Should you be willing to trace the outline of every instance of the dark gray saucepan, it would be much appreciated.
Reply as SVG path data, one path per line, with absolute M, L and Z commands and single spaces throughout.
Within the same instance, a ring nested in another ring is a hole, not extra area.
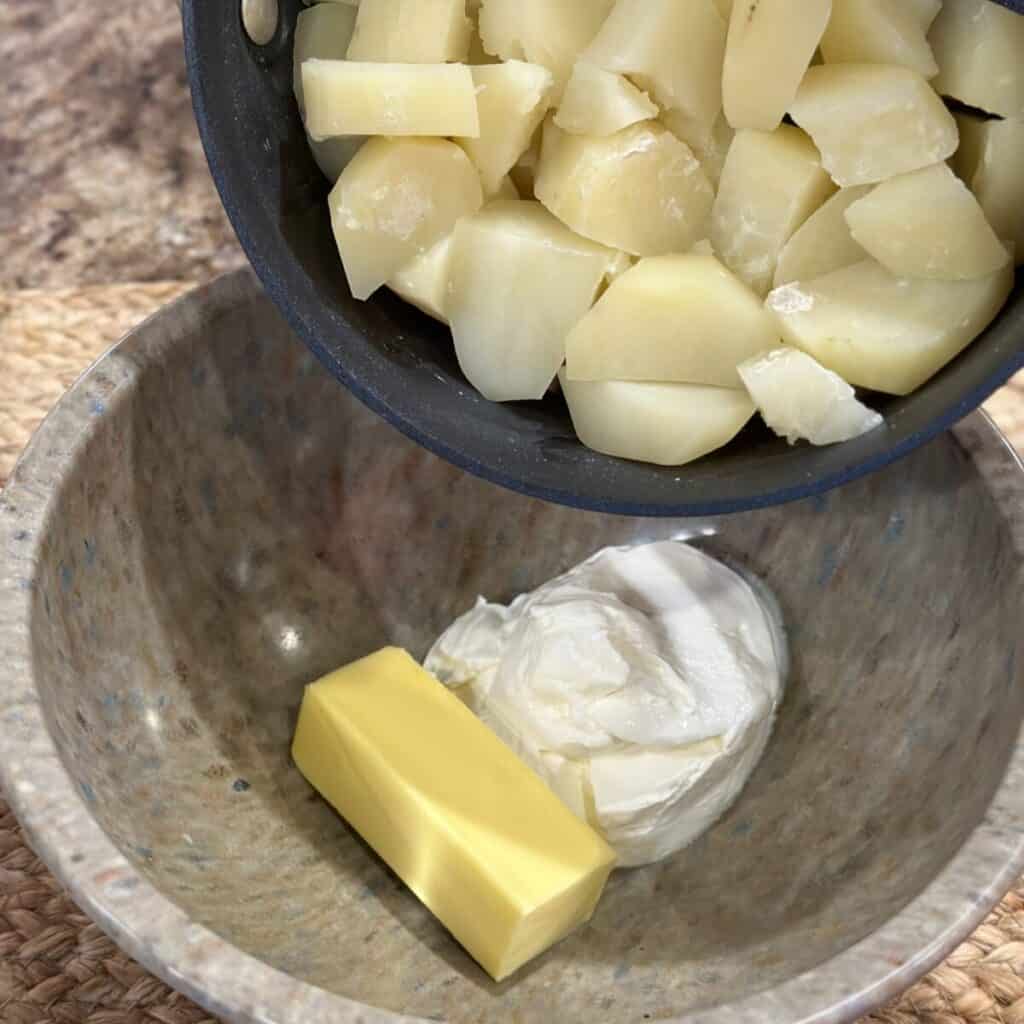
M 511 489 L 568 505 L 623 514 L 669 516 L 713 514 L 767 506 L 824 491 L 882 467 L 945 430 L 977 406 L 1024 364 L 1024 301 L 1020 282 L 1001 317 L 974 346 L 913 396 L 878 400 L 887 425 L 856 441 L 830 448 L 792 447 L 753 425 L 730 447 L 682 469 L 652 467 L 595 454 L 578 443 L 562 400 L 499 405 L 483 400 L 461 377 L 447 330 L 383 291 L 368 304 L 351 299 L 332 238 L 325 200 L 328 186 L 311 158 L 292 93 L 291 32 L 302 0 L 282 0 L 279 32 L 265 48 L 253 47 L 242 29 L 238 2 L 183 1 L 188 68 L 196 115 L 211 169 L 228 215 L 267 292 L 302 339 L 330 371 L 364 402 L 411 438 L 464 469 Z

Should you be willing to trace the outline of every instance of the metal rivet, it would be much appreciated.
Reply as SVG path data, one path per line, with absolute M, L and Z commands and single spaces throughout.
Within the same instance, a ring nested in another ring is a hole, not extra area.
M 279 16 L 278 0 L 241 0 L 241 16 L 243 26 L 251 41 L 258 46 L 263 46 L 269 43 L 276 34 Z

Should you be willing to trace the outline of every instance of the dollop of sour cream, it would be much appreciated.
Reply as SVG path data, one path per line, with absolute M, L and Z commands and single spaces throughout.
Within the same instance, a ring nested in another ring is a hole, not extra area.
M 573 812 L 599 830 L 616 850 L 622 867 L 658 861 L 695 840 L 733 803 L 767 744 L 784 684 L 785 649 L 781 631 L 752 585 L 730 568 L 684 542 L 666 541 L 632 547 L 604 549 L 572 570 L 505 606 L 480 600 L 436 641 L 424 666 L 463 697 L 473 710 L 544 779 Z

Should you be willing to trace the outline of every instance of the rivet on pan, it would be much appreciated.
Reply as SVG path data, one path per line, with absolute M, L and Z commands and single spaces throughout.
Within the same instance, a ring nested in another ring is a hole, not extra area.
M 241 12 L 242 24 L 252 43 L 258 46 L 264 46 L 272 40 L 277 30 L 279 15 L 278 0 L 241 0 Z

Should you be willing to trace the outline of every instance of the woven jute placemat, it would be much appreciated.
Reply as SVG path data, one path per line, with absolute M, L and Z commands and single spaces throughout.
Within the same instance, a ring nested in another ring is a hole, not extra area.
M 76 906 L 26 845 L 15 819 L 0 794 L 0 1024 L 217 1024 L 204 1012 L 122 954 Z M 47 411 L 79 374 L 125 331 L 188 289 L 180 283 L 88 287 L 77 290 L 0 292 L 0 481 L 6 478 L 25 442 Z M 1008 895 L 983 926 L 940 967 L 892 1005 L 861 1024 L 1024 1024 L 1024 884 Z M 1024 448 L 1024 380 L 993 397 L 988 409 L 1019 446 Z

